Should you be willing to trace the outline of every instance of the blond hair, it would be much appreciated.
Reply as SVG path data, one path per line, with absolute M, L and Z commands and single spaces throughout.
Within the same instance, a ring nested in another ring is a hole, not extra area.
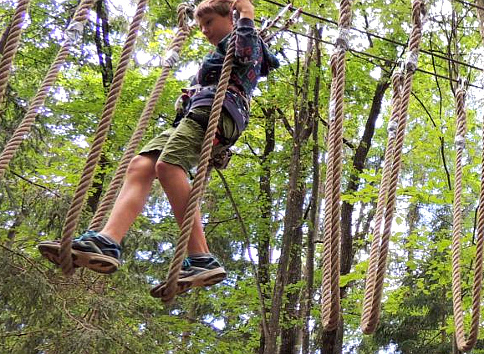
M 197 21 L 202 17 L 207 14 L 211 13 L 215 13 L 223 17 L 227 17 L 231 14 L 232 6 L 235 0 L 203 0 L 197 7 L 195 11 L 194 16 Z

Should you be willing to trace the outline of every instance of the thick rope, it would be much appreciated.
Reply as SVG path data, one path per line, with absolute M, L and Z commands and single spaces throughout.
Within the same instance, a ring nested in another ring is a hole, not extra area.
M 380 250 L 381 234 L 381 228 L 385 206 L 387 199 L 388 189 L 393 163 L 394 148 L 397 128 L 399 124 L 400 115 L 399 110 L 401 99 L 402 72 L 396 72 L 392 78 L 393 93 L 392 100 L 392 106 L 393 108 L 391 118 L 388 125 L 388 137 L 384 159 L 385 160 L 378 197 L 377 208 L 375 218 L 374 236 L 371 248 L 367 276 L 363 310 L 363 318 L 369 318 L 373 302 L 375 282 Z
M 17 7 L 11 22 L 10 29 L 6 42 L 0 64 L 0 107 L 3 101 L 12 63 L 18 48 L 20 40 L 20 36 L 24 19 L 29 7 L 30 0 L 19 0 Z
M 139 119 L 138 124 L 133 135 L 130 140 L 117 170 L 92 220 L 89 229 L 100 231 L 105 217 L 111 208 L 119 189 L 122 184 L 125 173 L 145 132 L 147 126 L 152 115 L 159 97 L 163 90 L 167 79 L 171 70 L 171 65 L 164 65 L 160 77 L 159 77 Z M 179 29 L 172 43 L 168 48 L 167 53 L 174 52 L 178 54 L 186 40 L 190 32 L 187 19 L 188 13 L 191 9 L 187 4 L 181 4 L 178 8 L 178 25 Z
M 189 239 L 190 238 L 196 211 L 199 206 L 199 201 L 204 192 L 204 187 L 213 145 L 213 141 L 217 129 L 218 123 L 230 77 L 235 50 L 235 42 L 236 36 L 234 31 L 231 36 L 226 55 L 224 61 L 220 78 L 215 95 L 210 115 L 207 129 L 202 146 L 201 156 L 196 175 L 187 205 L 174 257 L 171 264 L 167 278 L 166 287 L 162 299 L 165 302 L 171 302 L 174 298 L 176 294 L 178 280 L 183 260 L 185 256 Z
M 65 275 L 72 275 L 74 271 L 71 252 L 72 236 L 77 225 L 84 202 L 85 197 L 92 183 L 93 175 L 101 154 L 103 145 L 107 135 L 124 80 L 135 45 L 137 36 L 148 0 L 139 0 L 134 18 L 129 30 L 127 39 L 122 52 L 119 64 L 114 76 L 113 80 L 98 128 L 79 183 L 67 214 L 62 234 L 60 257 L 60 263 L 62 270 Z
M 46 96 L 54 83 L 61 68 L 69 52 L 71 45 L 75 42 L 82 31 L 82 27 L 87 18 L 89 10 L 96 0 L 82 0 L 76 11 L 72 20 L 66 32 L 66 37 L 58 53 L 36 95 L 31 102 L 28 110 L 21 123 L 12 136 L 0 156 L 0 180 L 5 173 L 7 167 L 24 138 L 29 133 L 39 109 L 44 104 Z
M 399 107 L 394 107 L 398 113 L 398 124 L 396 136 L 393 149 L 393 157 L 389 164 L 385 163 L 385 168 L 388 166 L 391 170 L 390 178 L 385 206 L 383 231 L 380 245 L 380 237 L 379 235 L 374 238 L 372 245 L 373 256 L 370 260 L 369 275 L 369 285 L 367 280 L 365 299 L 365 307 L 362 314 L 361 325 L 362 331 L 366 334 L 373 333 L 379 321 L 380 305 L 383 289 L 384 278 L 386 270 L 386 261 L 388 253 L 388 248 L 394 211 L 396 206 L 396 193 L 402 157 L 402 151 L 406 127 L 408 106 L 412 88 L 413 76 L 416 70 L 418 61 L 419 48 L 422 36 L 422 20 L 425 13 L 424 3 L 420 0 L 415 0 L 412 4 L 412 18 L 413 26 L 409 41 L 409 50 L 406 65 L 406 72 L 403 82 L 402 95 Z M 381 231 L 375 227 L 375 235 Z M 381 221 L 378 227 L 381 228 Z M 373 251 L 374 246 L 377 251 Z
M 463 352 L 471 350 L 476 343 L 479 330 L 480 302 L 482 286 L 484 226 L 484 154 L 481 172 L 481 188 L 479 200 L 478 215 L 477 237 L 472 308 L 471 328 L 468 339 L 466 340 L 464 331 L 461 280 L 460 258 L 460 246 L 462 234 L 462 225 L 463 221 L 462 210 L 462 157 L 465 146 L 466 122 L 465 95 L 465 91 L 461 86 L 456 93 L 457 123 L 457 129 L 455 138 L 455 142 L 457 151 L 456 156 L 455 179 L 453 211 L 452 257 L 452 282 L 453 304 L 455 327 L 455 335 L 458 349 Z
M 339 321 L 340 311 L 339 277 L 340 269 L 340 208 L 342 161 L 344 105 L 345 71 L 345 55 L 349 47 L 348 38 L 351 21 L 351 1 L 343 0 L 340 2 L 339 35 L 336 42 L 335 52 L 331 55 L 332 86 L 329 113 L 328 158 L 325 191 L 324 248 L 323 282 L 322 289 L 323 294 L 322 307 L 322 320 L 324 328 L 329 331 L 336 329 Z

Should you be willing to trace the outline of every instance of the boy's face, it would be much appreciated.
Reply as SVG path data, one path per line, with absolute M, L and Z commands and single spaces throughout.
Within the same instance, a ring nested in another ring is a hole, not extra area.
M 202 32 L 206 37 L 210 43 L 216 46 L 223 38 L 233 30 L 233 25 L 231 16 L 222 16 L 214 12 L 201 15 L 198 20 L 200 28 Z

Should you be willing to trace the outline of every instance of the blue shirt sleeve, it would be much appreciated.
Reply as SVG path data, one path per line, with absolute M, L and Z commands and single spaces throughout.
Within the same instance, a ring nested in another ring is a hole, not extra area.
M 255 29 L 254 21 L 248 18 L 242 18 L 238 20 L 236 32 L 235 51 L 235 56 L 238 62 L 242 64 L 250 64 L 255 66 L 261 59 L 261 54 L 262 50 L 261 45 L 258 35 Z

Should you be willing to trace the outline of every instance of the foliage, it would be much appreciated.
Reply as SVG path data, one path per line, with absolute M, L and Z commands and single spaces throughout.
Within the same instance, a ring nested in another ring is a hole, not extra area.
M 164 279 L 179 234 L 167 200 L 156 183 L 143 212 L 132 227 L 123 245 L 123 267 L 111 276 L 101 276 L 84 270 L 67 279 L 37 254 L 36 245 L 41 240 L 60 238 L 65 216 L 81 174 L 106 97 L 94 36 L 97 13 L 93 10 L 84 31 L 82 44 L 71 52 L 32 129 L 17 152 L 0 184 L 0 352 L 19 353 L 242 353 L 259 351 L 261 332 L 261 313 L 256 272 L 261 241 L 270 237 L 269 283 L 261 285 L 265 292 L 273 291 L 289 192 L 289 175 L 294 138 L 291 130 L 300 111 L 314 102 L 301 102 L 305 50 L 311 26 L 318 24 L 322 31 L 322 68 L 318 69 L 314 60 L 309 65 L 309 88 L 313 91 L 317 79 L 322 81 L 318 98 L 320 162 L 325 159 L 329 96 L 331 81 L 330 58 L 337 29 L 333 23 L 338 17 L 338 5 L 321 1 L 295 1 L 293 6 L 303 6 L 305 13 L 292 31 L 278 36 L 271 49 L 278 51 L 282 66 L 261 83 L 252 101 L 250 126 L 235 146 L 230 168 L 222 171 L 228 190 L 220 176 L 213 172 L 202 203 L 203 219 L 211 250 L 220 257 L 229 273 L 227 280 L 209 289 L 198 289 L 179 297 L 174 305 L 165 305 L 149 296 L 149 288 Z M 473 8 L 459 2 L 427 1 L 428 15 L 418 69 L 414 79 L 391 244 L 380 324 L 374 336 L 362 335 L 359 325 L 375 205 L 379 188 L 391 106 L 391 88 L 385 94 L 363 171 L 359 174 L 351 163 L 366 125 L 377 85 L 391 77 L 404 53 L 411 25 L 410 1 L 360 0 L 353 2 L 353 27 L 346 67 L 343 188 L 342 199 L 355 207 L 352 217 L 352 271 L 342 275 L 340 284 L 345 290 L 341 308 L 345 327 L 341 351 L 349 353 L 451 353 L 453 340 L 450 252 L 452 221 L 455 117 L 454 96 L 456 85 L 444 77 L 467 76 L 471 85 L 480 86 L 480 72 L 463 64 L 482 66 L 478 21 Z M 151 0 L 103 154 L 106 161 L 95 178 L 105 189 L 115 170 L 160 71 L 160 59 L 175 32 L 177 1 Z M 59 48 L 63 32 L 73 14 L 77 0 L 32 0 L 9 82 L 5 104 L 0 109 L 0 145 L 2 149 L 19 124 Z M 465 310 L 470 308 L 476 236 L 475 221 L 480 179 L 482 89 L 468 88 L 468 129 L 464 172 L 462 266 Z M 175 112 L 172 104 L 209 47 L 199 32 L 194 30 L 174 76 L 169 78 L 144 138 L 144 143 L 171 124 Z M 105 2 L 109 15 L 109 37 L 114 67 L 118 61 L 136 2 Z M 311 310 L 310 353 L 322 353 L 320 311 L 322 248 L 320 235 L 316 237 L 315 282 Z M 312 175 L 311 149 L 314 143 L 309 141 L 301 150 L 304 219 L 299 222 L 305 238 L 308 233 Z M 267 109 L 275 109 L 275 149 L 265 156 Z M 0 3 L 0 34 L 7 28 L 17 3 L 10 0 Z M 271 1 L 256 1 L 258 19 L 274 16 L 280 8 Z M 287 287 L 284 300 L 298 294 L 302 303 L 307 274 L 302 270 L 302 280 Z M 268 166 L 270 171 L 271 203 L 262 194 L 260 183 Z M 304 320 L 283 315 L 283 329 L 301 326 Z M 78 230 L 87 228 L 93 212 L 87 208 L 82 215 Z M 359 187 L 356 191 L 346 191 L 351 177 L 356 173 Z M 245 234 L 228 194 L 231 193 L 247 232 Z M 474 353 L 484 353 L 482 330 Z M 261 218 L 261 209 L 271 211 L 271 218 Z M 368 233 L 362 232 L 366 220 L 371 227 Z M 301 259 L 304 263 L 308 251 L 303 247 Z M 465 318 L 467 329 L 471 316 L 466 310 Z

